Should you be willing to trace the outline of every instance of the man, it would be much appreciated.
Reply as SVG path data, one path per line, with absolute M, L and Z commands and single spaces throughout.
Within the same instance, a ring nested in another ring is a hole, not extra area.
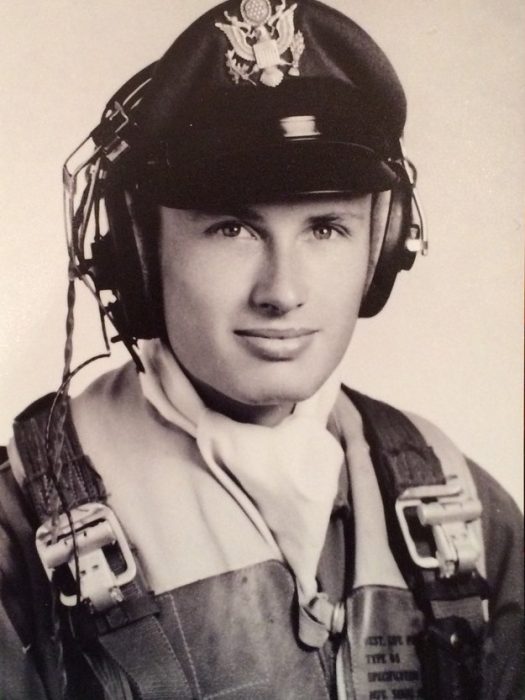
M 195 697 L 286 698 L 506 698 L 518 695 L 520 600 L 518 517 L 510 500 L 479 468 L 469 465 L 437 428 L 341 387 L 340 365 L 359 315 L 372 316 L 385 305 L 399 270 L 408 269 L 425 242 L 411 167 L 400 145 L 405 119 L 405 96 L 393 68 L 377 45 L 351 20 L 314 0 L 272 3 L 268 0 L 235 0 L 216 7 L 189 27 L 155 66 L 144 70 L 114 96 L 92 137 L 96 149 L 74 170 L 66 169 L 70 272 L 87 282 L 133 357 L 133 363 L 102 377 L 70 404 L 65 396 L 71 373 L 72 297 L 70 293 L 64 383 L 58 393 L 35 404 L 19 417 L 2 476 L 2 638 L 6 654 L 2 693 L 7 697 L 191 698 Z M 107 213 L 109 233 L 100 232 L 102 203 Z

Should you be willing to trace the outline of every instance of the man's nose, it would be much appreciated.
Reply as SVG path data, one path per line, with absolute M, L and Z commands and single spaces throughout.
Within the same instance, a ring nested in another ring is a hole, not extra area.
M 295 309 L 304 305 L 307 299 L 307 275 L 300 251 L 292 240 L 284 243 L 278 242 L 269 243 L 251 294 L 251 301 L 252 305 L 270 315 L 283 315 Z

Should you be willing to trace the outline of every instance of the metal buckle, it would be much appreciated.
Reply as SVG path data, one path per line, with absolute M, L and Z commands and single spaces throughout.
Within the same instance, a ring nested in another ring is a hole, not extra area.
M 442 577 L 449 578 L 457 573 L 474 571 L 481 549 L 472 523 L 481 516 L 482 508 L 479 500 L 466 494 L 461 487 L 458 477 L 454 475 L 448 478 L 445 485 L 424 486 L 407 488 L 397 500 L 395 507 L 398 520 L 410 555 L 415 564 L 426 569 L 439 569 Z M 415 508 L 417 516 L 421 525 L 431 527 L 436 549 L 436 556 L 420 556 L 409 528 L 406 512 L 408 508 Z
M 88 600 L 97 611 L 103 611 L 123 601 L 123 596 L 120 587 L 134 579 L 136 575 L 136 564 L 125 535 L 113 511 L 108 507 L 100 503 L 89 503 L 70 510 L 70 517 L 73 525 L 74 537 L 67 514 L 61 514 L 56 525 L 49 520 L 39 527 L 36 534 L 36 547 L 49 579 L 57 567 L 67 564 L 74 578 L 76 577 L 75 548 L 77 553 L 78 561 L 80 596 L 81 601 Z M 124 570 L 117 573 L 111 568 L 103 548 L 109 545 L 118 545 L 125 564 Z M 60 592 L 60 601 L 67 606 L 77 605 L 77 595 L 69 595 Z
M 133 122 L 125 108 L 119 101 L 115 101 L 110 109 L 107 110 L 99 124 L 93 129 L 88 138 L 91 138 L 97 147 L 102 149 L 110 163 L 115 160 L 131 146 L 124 137 L 128 131 L 128 127 L 133 126 Z

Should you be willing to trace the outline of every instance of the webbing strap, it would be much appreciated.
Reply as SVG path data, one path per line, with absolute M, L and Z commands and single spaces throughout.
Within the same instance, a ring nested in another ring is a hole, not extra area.
M 388 405 L 343 386 L 345 391 L 362 416 L 364 434 L 370 449 L 373 464 L 382 497 L 390 547 L 403 576 L 412 590 L 419 589 L 426 583 L 426 573 L 415 566 L 405 544 L 395 512 L 396 499 L 408 488 L 415 486 L 424 486 L 441 485 L 445 483 L 445 477 L 439 461 L 431 447 L 427 444 L 420 432 L 404 414 Z M 428 547 L 427 541 L 423 541 L 421 546 Z
M 91 643 L 97 642 L 131 682 L 134 690 L 134 696 L 143 700 L 190 700 L 192 696 L 190 687 L 183 669 L 170 644 L 158 620 L 159 606 L 153 594 L 144 593 L 145 586 L 138 578 L 122 588 L 125 597 L 124 601 L 103 613 L 91 614 L 83 606 L 78 609 L 71 609 L 71 620 L 76 636 L 82 644 L 86 644 L 88 657 Z M 98 666 L 95 656 L 92 665 L 93 670 L 103 669 L 101 680 L 104 686 L 104 666 Z
M 192 700 L 192 692 L 181 665 L 174 652 L 156 616 L 149 615 L 133 623 L 120 628 L 115 632 L 101 636 L 99 640 L 105 650 L 118 665 L 131 679 L 138 698 L 142 700 Z
M 25 470 L 26 478 L 25 486 L 31 501 L 41 524 L 53 515 L 52 505 L 57 495 L 55 486 L 49 472 L 49 457 L 46 447 L 45 434 L 54 394 L 48 394 L 35 402 L 16 418 L 13 426 L 16 445 Z M 103 483 L 90 461 L 82 452 L 68 406 L 63 432 L 60 437 L 60 449 L 56 457 L 57 465 L 60 470 L 60 482 L 62 494 L 68 509 L 91 502 L 105 502 L 106 495 Z
M 394 500 L 408 488 L 415 486 L 445 485 L 445 477 L 439 461 L 432 448 L 428 445 L 419 431 L 403 413 L 386 404 L 345 388 L 351 399 L 363 418 L 365 436 L 371 448 L 374 459 L 374 466 L 377 472 L 380 488 L 387 491 Z
M 103 613 L 93 614 L 85 603 L 70 610 L 75 636 L 81 646 L 97 641 L 118 666 L 130 679 L 136 696 L 142 700 L 188 700 L 192 697 L 191 690 L 183 670 L 158 621 L 159 609 L 142 576 L 140 570 L 133 581 L 122 586 L 123 601 Z M 49 459 L 45 435 L 54 394 L 49 394 L 36 402 L 18 416 L 14 424 L 15 442 L 26 473 L 26 492 L 40 523 L 47 521 L 53 513 L 53 503 L 56 499 L 56 487 L 49 473 Z M 60 475 L 59 480 L 62 498 L 59 502 L 59 513 L 63 512 L 63 502 L 68 511 L 88 503 L 105 502 L 106 494 L 103 483 L 88 457 L 84 455 L 74 426 L 68 404 L 59 446 L 55 456 Z M 106 557 L 113 569 L 119 567 L 121 555 L 108 549 Z M 101 684 L 105 687 L 105 678 L 99 677 Z M 96 673 L 97 664 L 93 662 L 92 667 Z
M 363 418 L 364 433 L 369 445 L 384 505 L 390 545 L 399 567 L 427 619 L 427 629 L 421 644 L 422 669 L 425 680 L 425 696 L 432 700 L 473 700 L 478 697 L 480 677 L 480 659 L 484 621 L 482 600 L 488 596 L 487 583 L 477 572 L 447 578 L 439 576 L 437 571 L 418 568 L 408 553 L 395 512 L 396 501 L 407 488 L 443 485 L 446 479 L 437 456 L 414 425 L 404 414 L 385 404 L 343 387 Z M 421 547 L 429 547 L 425 528 L 420 528 Z

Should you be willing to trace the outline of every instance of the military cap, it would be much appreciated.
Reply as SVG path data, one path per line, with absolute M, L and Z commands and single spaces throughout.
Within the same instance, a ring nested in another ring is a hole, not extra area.
M 197 208 L 219 206 L 229 200 L 258 201 L 311 193 L 371 192 L 389 189 L 397 177 L 389 163 L 399 157 L 399 143 L 406 117 L 406 102 L 403 89 L 389 60 L 369 35 L 348 17 L 316 0 L 228 0 L 204 14 L 181 34 L 158 63 L 136 118 L 143 135 L 147 154 L 144 180 L 160 203 L 170 206 Z

